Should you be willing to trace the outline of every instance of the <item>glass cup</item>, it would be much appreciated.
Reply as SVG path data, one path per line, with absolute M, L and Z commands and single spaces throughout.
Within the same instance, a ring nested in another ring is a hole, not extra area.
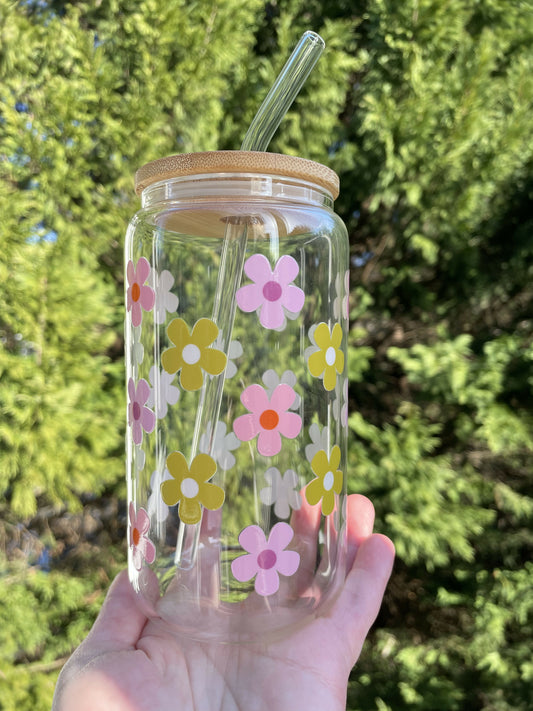
M 307 159 L 260 152 L 219 151 L 173 156 L 146 164 L 136 174 L 136 188 L 143 205 L 128 227 L 125 250 L 127 418 L 128 574 L 144 612 L 166 629 L 198 639 L 225 642 L 264 640 L 277 637 L 327 611 L 344 581 L 346 544 L 344 521 L 348 387 L 347 362 L 349 249 L 346 228 L 333 210 L 339 180 L 332 170 Z

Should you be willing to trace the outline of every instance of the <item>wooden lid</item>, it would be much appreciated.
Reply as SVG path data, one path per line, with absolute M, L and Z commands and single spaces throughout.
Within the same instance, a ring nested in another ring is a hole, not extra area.
M 174 155 L 156 160 L 142 166 L 135 175 L 135 190 L 138 195 L 151 184 L 177 177 L 214 173 L 253 173 L 291 177 L 313 183 L 329 191 L 335 200 L 339 193 L 339 178 L 333 170 L 317 162 L 299 157 L 258 151 L 240 151 L 213 151 Z

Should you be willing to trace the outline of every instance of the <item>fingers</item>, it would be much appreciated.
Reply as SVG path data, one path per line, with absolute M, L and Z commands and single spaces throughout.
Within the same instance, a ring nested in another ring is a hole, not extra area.
M 116 577 L 109 590 L 101 610 L 84 644 L 97 654 L 110 651 L 120 651 L 134 647 L 140 636 L 146 622 L 146 617 L 142 611 L 136 599 L 136 595 L 129 581 L 127 572 L 125 569 Z
M 347 540 L 348 547 L 346 572 L 351 571 L 356 555 L 357 551 L 362 542 L 372 534 L 374 523 L 375 514 L 373 505 L 367 497 L 358 494 L 354 494 L 347 497 L 346 504 Z
M 358 545 L 353 565 L 346 579 L 344 588 L 335 606 L 334 616 L 346 642 L 352 667 L 359 656 L 364 641 L 379 612 L 384 592 L 391 573 L 395 554 L 393 544 L 387 537 L 380 534 L 373 534 L 361 541 Z

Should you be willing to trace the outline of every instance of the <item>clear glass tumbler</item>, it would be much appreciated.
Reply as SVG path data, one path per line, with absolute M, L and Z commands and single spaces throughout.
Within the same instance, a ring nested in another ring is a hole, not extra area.
M 168 157 L 145 165 L 136 174 L 136 188 L 143 205 L 128 227 L 125 250 L 127 421 L 128 544 L 130 580 L 146 613 L 170 630 L 200 639 L 230 642 L 261 640 L 279 636 L 327 610 L 345 577 L 345 535 L 343 511 L 345 497 L 348 383 L 347 362 L 349 248 L 346 228 L 333 210 L 339 180 L 332 170 L 307 159 L 260 152 L 218 151 Z

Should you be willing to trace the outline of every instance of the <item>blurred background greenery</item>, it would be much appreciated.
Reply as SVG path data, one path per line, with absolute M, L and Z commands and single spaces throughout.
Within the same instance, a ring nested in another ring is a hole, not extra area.
M 340 174 L 342 192 L 335 208 L 347 224 L 351 240 L 350 435 L 349 491 L 368 494 L 377 508 L 376 528 L 393 538 L 399 555 L 382 610 L 349 683 L 348 708 L 354 711 L 416 710 L 525 711 L 533 707 L 532 625 L 533 413 L 533 5 L 531 0 L 182 0 L 0 1 L 0 710 L 49 710 L 57 672 L 89 628 L 113 575 L 125 565 L 123 309 L 122 247 L 126 224 L 139 206 L 133 191 L 133 172 L 146 161 L 177 152 L 238 148 L 251 118 L 303 31 L 313 29 L 325 38 L 327 49 L 269 148 L 322 161 Z

